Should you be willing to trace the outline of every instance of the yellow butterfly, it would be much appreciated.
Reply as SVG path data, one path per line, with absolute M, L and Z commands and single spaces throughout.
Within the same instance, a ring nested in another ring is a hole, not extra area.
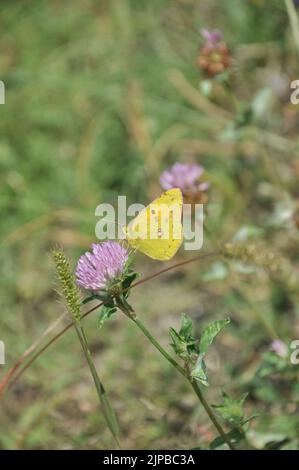
M 180 189 L 175 188 L 167 191 L 141 211 L 136 218 L 131 221 L 125 229 L 126 239 L 132 247 L 154 259 L 161 260 L 168 260 L 173 257 L 181 245 L 183 238 L 182 221 L 182 213 L 183 197 Z

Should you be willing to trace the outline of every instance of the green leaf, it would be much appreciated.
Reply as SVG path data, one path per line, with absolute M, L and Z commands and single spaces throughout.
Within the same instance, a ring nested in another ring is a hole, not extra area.
M 180 357 L 184 359 L 188 357 L 187 345 L 180 335 L 174 328 L 170 328 L 169 332 L 172 340 L 171 346 L 176 354 Z
M 206 365 L 204 359 L 200 356 L 199 356 L 194 367 L 191 371 L 191 377 L 200 382 L 205 386 L 209 386 L 208 378 L 206 370 Z
M 193 324 L 192 320 L 190 316 L 184 313 L 182 314 L 181 327 L 179 333 L 179 335 L 183 338 L 188 342 L 188 341 L 192 335 L 193 329 Z
M 117 309 L 113 302 L 111 304 L 107 304 L 103 305 L 98 321 L 98 327 L 101 328 L 107 320 L 111 318 L 112 315 L 116 313 Z
M 290 438 L 286 437 L 286 438 L 276 441 L 271 441 L 266 444 L 265 449 L 268 450 L 278 450 L 282 448 L 282 447 L 290 442 Z
M 213 322 L 203 329 L 199 344 L 199 355 L 195 364 L 195 365 L 191 371 L 191 376 L 196 380 L 200 381 L 204 386 L 209 386 L 208 378 L 206 370 L 206 365 L 204 359 L 209 347 L 212 343 L 215 338 L 218 334 L 230 321 L 229 319 L 219 320 Z
M 248 417 L 244 417 L 244 418 L 241 424 L 243 425 L 241 426 L 243 426 L 248 423 L 252 420 L 260 417 L 260 415 L 259 414 L 256 414 L 252 415 Z
M 138 276 L 138 273 L 134 272 L 129 272 L 126 276 L 124 280 L 122 282 L 122 288 L 124 289 L 128 289 L 134 281 Z
M 113 435 L 116 437 L 120 434 L 120 430 L 118 422 L 117 416 L 110 402 L 106 392 L 103 386 L 101 386 L 100 393 L 99 390 L 100 396 L 101 401 L 103 408 L 104 414 L 109 427 Z
M 171 346 L 174 350 L 176 354 L 184 360 L 191 359 L 194 354 L 198 354 L 198 341 L 192 336 L 193 330 L 193 326 L 192 319 L 188 315 L 183 313 L 182 316 L 180 331 L 178 333 L 174 328 L 170 328 L 169 332 L 172 340 Z
M 242 433 L 237 429 L 233 429 L 226 434 L 226 435 L 229 440 L 233 443 L 237 443 L 244 439 L 245 435 Z M 226 444 L 222 436 L 219 436 L 216 438 L 211 442 L 209 447 L 213 450 L 214 450 Z
M 133 271 L 128 271 L 125 278 L 122 281 L 121 286 L 121 290 L 124 291 L 118 297 L 120 300 L 121 304 L 130 312 L 134 312 L 133 308 L 128 304 L 127 305 L 126 298 L 127 300 L 130 294 L 130 287 L 131 285 L 138 276 L 138 273 L 137 273 Z
M 219 405 L 212 405 L 214 409 L 216 409 L 223 419 L 228 422 L 237 426 L 243 425 L 244 423 L 249 421 L 246 418 L 244 421 L 244 403 L 247 397 L 247 393 L 244 394 L 238 399 L 233 398 L 224 392 L 222 392 L 223 404 Z
M 224 327 L 230 323 L 230 319 L 228 318 L 224 320 L 218 320 L 211 323 L 207 326 L 204 329 L 201 336 L 199 346 L 200 354 L 203 358 L 205 356 L 207 352 L 209 347 L 212 343 L 215 338 Z

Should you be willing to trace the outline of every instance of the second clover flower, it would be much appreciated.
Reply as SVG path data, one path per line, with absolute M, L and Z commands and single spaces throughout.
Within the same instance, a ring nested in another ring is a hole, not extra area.
M 164 171 L 160 177 L 160 183 L 163 189 L 167 190 L 173 188 L 178 188 L 182 191 L 184 198 L 184 202 L 188 203 L 203 203 L 207 201 L 207 197 L 205 192 L 209 187 L 209 182 L 199 182 L 199 179 L 204 172 L 204 168 L 202 166 L 195 164 L 175 163 L 172 167 Z
M 217 30 L 208 30 L 204 29 L 201 33 L 205 41 L 203 45 L 200 49 L 197 59 L 197 64 L 200 69 L 209 77 L 213 77 L 222 73 L 226 70 L 230 68 L 232 64 L 232 60 L 231 55 L 229 49 L 226 44 L 222 39 L 222 34 Z

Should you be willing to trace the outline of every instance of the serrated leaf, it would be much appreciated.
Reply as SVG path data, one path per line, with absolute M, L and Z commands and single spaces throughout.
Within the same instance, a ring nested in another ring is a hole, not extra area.
M 178 356 L 183 358 L 187 358 L 188 354 L 187 349 L 187 345 L 186 343 L 177 332 L 174 328 L 170 328 L 169 332 L 172 340 L 172 343 L 170 344 L 174 351 Z
M 188 342 L 188 341 L 192 335 L 193 329 L 193 324 L 192 320 L 190 316 L 184 313 L 182 314 L 181 327 L 179 333 L 180 336 Z
M 171 337 L 172 341 L 171 345 L 177 355 L 183 359 L 193 360 L 192 358 L 194 354 L 198 354 L 198 341 L 192 336 L 193 330 L 193 326 L 192 319 L 188 315 L 183 313 L 180 330 L 178 333 L 174 328 L 170 328 L 169 332 Z
M 191 371 L 191 377 L 200 382 L 205 386 L 209 386 L 208 378 L 206 370 L 206 365 L 204 360 L 200 355 L 197 360 L 195 365 Z
M 111 304 L 105 305 L 101 308 L 101 312 L 98 321 L 98 327 L 101 328 L 107 320 L 111 318 L 112 315 L 116 313 L 117 309 L 117 308 L 113 303 Z
M 202 333 L 199 344 L 200 355 L 203 357 L 205 356 L 210 346 L 215 338 L 225 326 L 226 326 L 230 323 L 230 319 L 228 318 L 224 320 L 217 320 L 211 323 L 205 327 Z
M 244 417 L 244 403 L 247 397 L 247 393 L 243 394 L 240 398 L 236 399 L 230 396 L 224 392 L 222 392 L 223 404 L 219 405 L 212 405 L 214 409 L 218 412 L 223 419 L 228 422 L 237 426 L 241 426 L 247 421 Z

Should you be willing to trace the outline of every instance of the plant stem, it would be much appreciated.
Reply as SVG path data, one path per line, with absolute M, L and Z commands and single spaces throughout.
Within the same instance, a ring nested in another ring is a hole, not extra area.
M 190 381 L 191 384 L 193 389 L 209 417 L 212 422 L 216 428 L 218 432 L 231 450 L 235 450 L 235 448 L 228 437 L 227 436 L 222 427 L 218 421 L 211 408 L 205 399 L 201 390 L 197 383 L 194 381 Z
M 74 320 L 74 325 L 90 370 L 92 375 L 97 392 L 99 398 L 103 408 L 103 412 L 108 426 L 119 448 L 120 446 L 118 439 L 119 432 L 119 428 L 117 419 L 113 409 L 110 404 L 109 400 L 104 387 L 97 373 L 87 341 L 85 333 L 80 321 Z
M 147 338 L 153 345 L 174 368 L 184 376 L 191 385 L 199 400 L 209 417 L 215 427 L 220 435 L 226 443 L 231 450 L 235 450 L 233 445 L 223 429 L 203 395 L 203 394 L 198 385 L 186 372 L 168 353 L 153 336 L 146 327 L 137 317 L 132 315 L 124 309 L 119 306 L 125 315 L 131 319 L 138 327 Z
M 75 281 L 75 277 L 71 269 L 69 261 L 63 251 L 57 248 L 52 251 L 52 255 L 55 265 L 58 279 L 60 283 L 61 292 L 66 302 L 68 312 L 71 318 L 88 364 L 91 374 L 93 378 L 99 399 L 103 409 L 103 413 L 108 427 L 118 446 L 119 446 L 117 438 L 119 431 L 117 420 L 113 409 L 110 404 L 103 385 L 99 378 L 95 367 L 84 331 L 81 323 L 82 315 L 81 313 L 82 303 L 78 288 Z
M 299 54 L 299 21 L 297 13 L 294 5 L 293 0 L 285 0 L 285 3 L 290 22 L 291 27 L 294 39 L 298 52 Z
M 137 318 L 131 318 L 134 322 L 143 333 L 155 347 L 164 357 L 170 364 L 174 367 L 185 377 L 186 377 L 185 371 L 168 353 L 152 335 L 142 322 Z

